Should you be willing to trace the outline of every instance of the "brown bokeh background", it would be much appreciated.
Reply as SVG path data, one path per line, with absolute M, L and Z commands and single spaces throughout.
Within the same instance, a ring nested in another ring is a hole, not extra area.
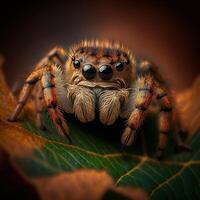
M 0 32 L 0 52 L 5 58 L 5 63 L 3 67 L 8 82 L 11 87 L 18 80 L 23 80 L 26 75 L 33 69 L 33 65 L 51 48 L 56 45 L 60 45 L 66 48 L 71 44 L 85 38 L 101 38 L 118 40 L 129 46 L 138 57 L 145 57 L 155 62 L 174 90 L 181 90 L 190 86 L 195 78 L 200 72 L 200 62 L 199 58 L 200 54 L 200 32 L 199 28 L 200 22 L 199 4 L 192 2 L 188 3 L 169 1 L 144 1 L 140 2 L 108 0 L 106 1 L 77 1 L 65 2 L 51 1 L 39 3 L 30 2 L 22 3 L 7 2 L 5 5 L 1 5 L 0 23 L 1 27 Z

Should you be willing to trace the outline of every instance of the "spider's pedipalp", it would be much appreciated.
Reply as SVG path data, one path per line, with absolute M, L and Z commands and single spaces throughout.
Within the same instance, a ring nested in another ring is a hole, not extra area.
M 94 120 L 95 118 L 95 93 L 91 90 L 87 88 L 77 87 L 73 87 L 72 89 L 71 87 L 70 93 L 75 97 L 74 100 L 73 107 L 73 111 L 75 115 L 80 121 L 85 123 L 86 122 L 90 122 Z
M 109 125 L 113 124 L 119 116 L 121 111 L 122 104 L 127 102 L 129 93 L 128 92 L 126 89 L 123 89 L 119 90 L 104 90 L 99 96 L 99 100 L 98 104 L 99 110 L 99 117 L 100 121 L 104 124 Z

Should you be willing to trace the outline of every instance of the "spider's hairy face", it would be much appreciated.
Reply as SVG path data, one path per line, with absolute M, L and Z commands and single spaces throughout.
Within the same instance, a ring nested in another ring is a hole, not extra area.
M 71 68 L 67 71 L 71 71 L 72 74 L 70 82 L 72 84 L 89 87 L 94 88 L 94 87 L 107 88 L 125 88 L 129 87 L 129 85 L 133 78 L 132 73 L 133 75 L 133 64 L 130 60 L 129 56 L 126 52 L 119 49 L 106 48 L 98 47 L 81 47 L 76 50 L 71 58 L 69 66 Z

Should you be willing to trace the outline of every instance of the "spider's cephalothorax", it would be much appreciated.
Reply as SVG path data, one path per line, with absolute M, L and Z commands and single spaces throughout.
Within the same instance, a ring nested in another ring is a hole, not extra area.
M 127 118 L 127 126 L 122 135 L 121 141 L 123 145 L 131 145 L 133 141 L 135 133 L 140 127 L 143 121 L 145 112 L 148 109 L 153 97 L 157 100 L 160 106 L 160 115 L 159 119 L 160 137 L 157 156 L 161 156 L 162 152 L 165 148 L 167 142 L 168 134 L 170 130 L 170 120 L 172 108 L 171 101 L 168 95 L 168 91 L 163 84 L 163 82 L 154 65 L 145 60 L 136 64 L 135 57 L 124 46 L 118 43 L 103 41 L 94 40 L 90 41 L 83 41 L 73 46 L 67 51 L 61 48 L 55 48 L 47 54 L 47 56 L 39 62 L 32 73 L 28 77 L 20 94 L 18 103 L 10 119 L 12 121 L 16 120 L 19 114 L 31 93 L 34 85 L 38 82 L 35 92 L 37 116 L 37 123 L 40 128 L 44 127 L 42 116 L 43 108 L 47 108 L 53 122 L 61 135 L 66 135 L 70 141 L 68 126 L 66 121 L 63 117 L 60 108 L 68 113 L 74 113 L 77 118 L 82 122 L 89 122 L 94 120 L 97 115 L 99 119 L 104 125 L 110 125 L 114 123 L 118 117 Z

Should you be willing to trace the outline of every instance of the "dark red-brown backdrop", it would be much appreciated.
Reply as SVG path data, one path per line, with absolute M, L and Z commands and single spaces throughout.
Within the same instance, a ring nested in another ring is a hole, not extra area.
M 26 74 L 30 72 L 37 60 L 43 56 L 49 49 L 55 45 L 60 45 L 66 47 L 75 42 L 85 38 L 102 38 L 119 40 L 123 42 L 131 48 L 137 56 L 147 57 L 157 63 L 161 71 L 175 90 L 183 89 L 191 85 L 192 82 L 200 71 L 200 62 L 199 57 L 200 53 L 200 29 L 199 31 L 200 20 L 199 5 L 193 2 L 155 1 L 144 1 L 139 3 L 135 1 L 119 1 L 115 0 L 99 1 L 94 1 L 75 1 L 71 2 L 45 1 L 39 3 L 29 2 L 24 3 L 16 2 L 8 2 L 4 5 L 1 5 L 0 24 L 0 53 L 4 56 L 6 61 L 3 67 L 8 82 L 10 86 L 18 79 L 23 79 Z

